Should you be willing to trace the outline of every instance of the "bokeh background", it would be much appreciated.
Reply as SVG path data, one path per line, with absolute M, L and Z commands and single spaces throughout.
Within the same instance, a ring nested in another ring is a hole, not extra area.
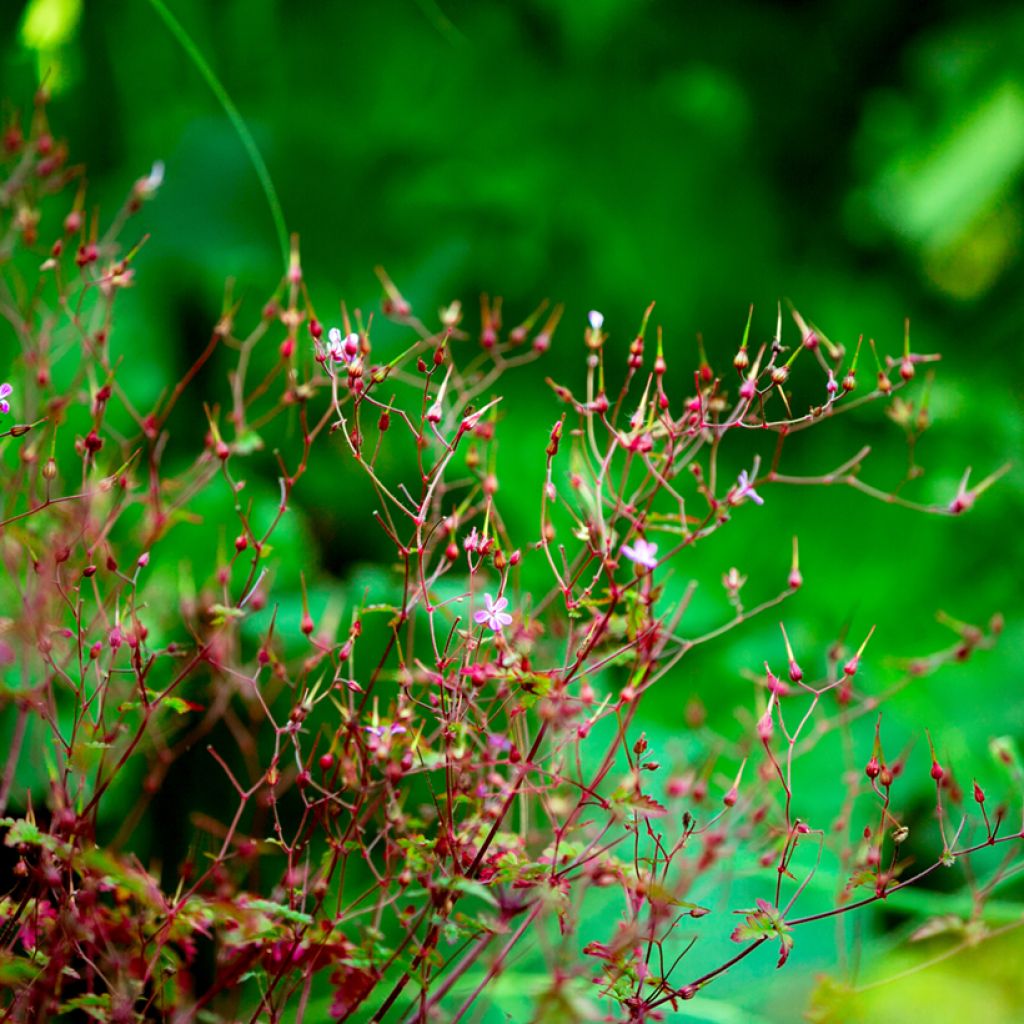
M 926 829 L 929 784 L 922 729 L 930 724 L 944 762 L 999 789 L 1004 783 L 987 750 L 992 736 L 1024 734 L 1021 577 L 1024 161 L 1024 13 L 1017 4 L 892 3 L 692 4 L 630 0 L 526 0 L 513 4 L 455 0 L 385 0 L 361 4 L 238 0 L 167 0 L 244 116 L 268 165 L 289 229 L 301 235 L 306 280 L 323 319 L 336 317 L 339 302 L 372 309 L 380 296 L 372 268 L 381 263 L 424 315 L 458 296 L 471 308 L 480 292 L 503 295 L 509 324 L 546 296 L 567 306 L 547 367 L 524 370 L 506 388 L 508 443 L 498 450 L 506 513 L 523 545 L 530 542 L 546 433 L 558 412 L 541 380 L 545 372 L 578 386 L 586 310 L 600 308 L 621 358 L 648 302 L 665 331 L 669 389 L 686 390 L 701 334 L 713 364 L 727 368 L 752 302 L 756 339 L 772 335 L 777 301 L 787 299 L 848 347 L 862 334 L 897 355 L 909 316 L 913 350 L 943 353 L 929 401 L 934 425 L 920 444 L 919 500 L 948 502 L 966 465 L 980 478 L 1011 458 L 1019 464 L 963 519 L 924 518 L 851 492 L 765 488 L 763 509 L 750 508 L 675 572 L 703 580 L 694 615 L 709 624 L 724 612 L 717 579 L 734 564 L 748 576 L 751 597 L 775 593 L 788 571 L 790 536 L 800 534 L 805 589 L 786 609 L 786 623 L 805 664 L 822 666 L 826 648 L 845 630 L 856 639 L 877 623 L 867 678 L 886 679 L 885 658 L 923 654 L 955 641 L 935 611 L 980 624 L 1001 610 L 1007 627 L 998 647 L 904 692 L 886 715 L 894 746 L 915 741 L 920 769 L 904 790 Z M 214 94 L 150 4 L 139 0 L 10 0 L 0 6 L 0 83 L 9 103 L 27 109 L 42 74 L 53 96 L 49 117 L 88 171 L 91 202 L 113 211 L 133 181 L 163 159 L 167 182 L 142 216 L 152 236 L 137 264 L 138 286 L 123 302 L 119 337 L 137 393 L 153 396 L 181 374 L 219 314 L 225 279 L 232 276 L 254 319 L 283 269 L 277 235 L 254 169 Z M 1014 936 L 836 1004 L 829 1020 L 958 1019 L 984 1002 L 990 1021 L 1017 1020 L 1024 993 L 1012 965 L 1023 949 Z M 366 523 L 371 499 L 356 477 L 323 460 L 297 491 L 297 522 L 277 544 L 285 586 L 289 565 L 306 565 L 319 606 L 387 548 Z M 753 689 L 742 673 L 781 657 L 777 618 L 750 624 L 698 657 L 647 711 L 647 736 L 670 757 L 685 758 L 684 707 L 695 693 L 723 729 Z M 767 956 L 694 1008 L 693 1020 L 793 1021 L 821 971 L 835 965 L 834 937 L 823 933 L 802 944 L 779 976 Z M 824 472 L 867 442 L 875 449 L 864 479 L 892 487 L 907 463 L 901 432 L 878 409 L 816 430 L 795 450 L 793 466 Z M 910 921 L 897 909 L 863 922 L 861 983 L 894 976 L 945 947 L 894 953 Z M 809 816 L 836 796 L 838 766 L 819 765 L 806 805 Z M 932 893 L 938 911 L 964 909 L 960 876 Z M 1020 917 L 1020 893 L 1007 888 L 993 914 Z M 518 1018 L 513 975 L 505 1011 Z M 273 501 L 273 466 L 268 464 L 264 486 Z

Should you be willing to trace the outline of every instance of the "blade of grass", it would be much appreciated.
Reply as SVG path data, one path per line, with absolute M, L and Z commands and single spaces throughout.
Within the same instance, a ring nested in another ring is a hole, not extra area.
M 180 44 L 193 64 L 208 84 L 234 128 L 253 166 L 267 200 L 276 231 L 283 264 L 287 267 L 289 256 L 288 235 L 280 202 L 265 162 L 241 114 L 194 41 L 162 0 L 147 0 Z

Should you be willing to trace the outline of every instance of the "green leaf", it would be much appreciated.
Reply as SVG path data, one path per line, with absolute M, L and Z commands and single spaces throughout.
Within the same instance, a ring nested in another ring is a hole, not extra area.
M 97 1020 L 106 1021 L 110 1019 L 110 993 L 93 993 L 75 997 L 62 1003 L 61 1008 L 62 1012 L 71 1012 L 75 1010 L 81 1010 Z
M 464 877 L 459 877 L 451 880 L 448 885 L 449 890 L 455 892 L 476 897 L 494 906 L 498 906 L 498 902 L 488 887 L 481 882 Z
M 264 443 L 261 437 L 253 430 L 246 430 L 233 441 L 232 448 L 237 454 L 246 455 L 263 450 Z
M 308 914 L 291 908 L 276 902 L 262 899 L 247 900 L 245 906 L 250 909 L 256 910 L 282 919 L 297 924 L 311 925 L 314 919 Z
M 25 819 L 1 818 L 0 825 L 8 826 L 8 832 L 5 838 L 5 845 L 11 847 L 24 844 L 33 846 L 44 845 L 44 840 L 50 838 L 38 828 L 36 824 Z
M 211 606 L 210 611 L 212 615 L 211 624 L 216 625 L 222 625 L 229 619 L 242 619 L 245 615 L 244 609 L 224 605 L 219 603 L 216 603 Z
M 769 939 L 778 939 L 780 952 L 777 966 L 782 967 L 787 960 L 793 946 L 792 930 L 783 918 L 781 911 L 764 899 L 756 899 L 756 908 L 735 912 L 746 915 L 744 923 L 736 927 L 731 936 L 731 940 L 739 943 Z
M 4 951 L 0 956 L 0 988 L 4 988 L 10 991 L 20 984 L 28 982 L 37 976 L 45 965 L 45 960 L 36 959 L 30 960 L 23 956 L 15 956 Z

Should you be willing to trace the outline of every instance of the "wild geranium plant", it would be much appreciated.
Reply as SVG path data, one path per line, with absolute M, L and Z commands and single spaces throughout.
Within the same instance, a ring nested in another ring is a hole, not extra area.
M 796 333 L 756 342 L 751 321 L 723 365 L 702 356 L 680 391 L 666 386 L 667 356 L 648 307 L 628 347 L 609 337 L 596 310 L 583 326 L 583 393 L 555 382 L 546 450 L 521 453 L 542 471 L 535 528 L 514 537 L 503 515 L 492 449 L 503 427 L 502 377 L 544 357 L 564 311 L 542 305 L 507 328 L 502 301 L 485 297 L 471 329 L 458 301 L 422 321 L 384 272 L 382 316 L 313 310 L 296 244 L 282 282 L 245 329 L 245 311 L 231 299 L 183 376 L 155 400 L 132 393 L 131 363 L 147 356 L 136 344 L 112 355 L 124 288 L 144 284 L 145 251 L 131 231 L 137 211 L 158 193 L 164 169 L 157 164 L 109 221 L 87 207 L 83 180 L 49 130 L 41 103 L 26 134 L 14 120 L 4 130 L 0 196 L 0 310 L 6 323 L 0 431 L 4 489 L 0 552 L 3 887 L 0 891 L 0 1000 L 6 1020 L 460 1021 L 497 1000 L 502 975 L 527 969 L 534 1021 L 655 1021 L 730 981 L 730 969 L 747 958 L 799 959 L 804 926 L 875 904 L 946 866 L 969 865 L 976 904 L 1021 866 L 1020 762 L 1004 740 L 993 751 L 1011 770 L 1012 790 L 998 796 L 955 777 L 940 757 L 899 753 L 886 736 L 884 705 L 903 685 L 989 645 L 1000 627 L 955 623 L 952 647 L 915 659 L 884 693 L 861 684 L 870 635 L 837 642 L 819 660 L 793 648 L 784 627 L 732 729 L 715 735 L 692 704 L 673 726 L 693 732 L 685 761 L 651 747 L 643 729 L 645 701 L 664 686 L 687 708 L 686 656 L 747 620 L 779 607 L 803 585 L 795 538 L 773 594 L 749 604 L 737 568 L 722 577 L 732 614 L 703 632 L 687 622 L 693 589 L 667 585 L 691 548 L 759 508 L 781 484 L 842 486 L 937 516 L 965 513 L 998 473 L 936 505 L 914 505 L 907 485 L 885 492 L 862 479 L 867 447 L 813 479 L 786 473 L 786 439 L 861 405 L 880 403 L 915 442 L 927 415 L 911 384 L 934 357 L 903 348 L 860 369 L 863 347 L 850 352 L 794 313 Z M 284 523 L 299 513 L 310 460 L 358 469 L 377 498 L 372 520 L 348 525 L 387 538 L 390 560 L 339 609 L 300 603 L 273 546 Z M 196 579 L 161 559 L 176 533 L 201 538 L 217 502 L 234 523 Z M 836 802 L 828 816 L 805 809 L 800 765 L 824 744 L 835 744 Z M 910 843 L 900 777 L 931 774 L 935 804 L 934 833 Z M 201 750 L 209 787 L 232 794 L 218 817 L 175 773 L 190 750 Z M 277 481 L 274 507 L 250 500 L 251 480 L 270 469 Z M 731 446 L 744 433 L 769 442 L 752 462 Z M 184 840 L 173 841 L 164 815 L 177 801 Z M 737 877 L 757 896 L 729 904 Z M 861 747 L 862 720 L 874 725 L 874 740 Z M 205 438 L 190 427 L 205 407 Z

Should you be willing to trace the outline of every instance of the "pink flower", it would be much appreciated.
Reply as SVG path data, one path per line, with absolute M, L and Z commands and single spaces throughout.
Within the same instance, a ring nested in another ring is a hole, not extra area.
M 632 562 L 648 570 L 653 570 L 657 565 L 657 544 L 646 540 L 642 538 L 638 538 L 633 545 L 623 545 L 620 552 Z
M 745 499 L 749 499 L 759 506 L 764 504 L 763 500 L 754 489 L 747 471 L 744 470 L 739 473 L 736 486 L 731 496 L 731 504 L 738 504 Z M 752 472 L 756 475 L 757 469 L 757 461 Z
M 512 623 L 512 616 L 504 611 L 508 604 L 508 599 L 502 596 L 494 601 L 489 593 L 484 593 L 485 608 L 474 613 L 474 621 L 478 624 L 484 625 L 496 632 L 501 632 L 503 628 Z
M 383 725 L 364 725 L 362 729 L 378 739 L 384 738 L 386 736 L 392 736 L 406 733 L 406 728 L 398 724 L 387 724 Z
M 336 363 L 351 363 L 359 353 L 359 337 L 357 333 L 353 332 L 343 338 L 340 330 L 336 326 L 328 331 L 328 342 L 325 348 L 327 357 Z
M 7 399 L 12 393 L 14 388 L 7 381 L 0 384 L 0 412 L 7 414 L 10 410 L 10 405 Z

